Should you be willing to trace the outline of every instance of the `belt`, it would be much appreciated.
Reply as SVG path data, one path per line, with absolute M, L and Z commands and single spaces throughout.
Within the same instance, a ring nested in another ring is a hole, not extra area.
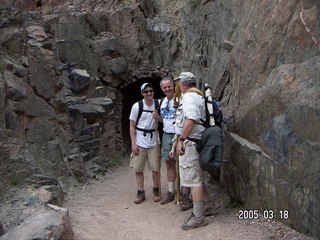
M 198 139 L 187 137 L 186 139 L 195 143 L 201 142 L 200 141 L 200 139 Z
M 175 133 L 171 133 L 163 132 L 166 134 L 171 135 L 175 135 Z

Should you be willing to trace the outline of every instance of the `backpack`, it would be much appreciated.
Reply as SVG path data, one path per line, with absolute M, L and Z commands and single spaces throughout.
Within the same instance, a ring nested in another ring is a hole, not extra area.
M 200 141 L 196 142 L 196 149 L 199 154 L 199 162 L 200 166 L 203 171 L 207 171 L 214 179 L 219 179 L 220 175 L 220 168 L 222 163 L 223 157 L 223 153 L 224 145 L 223 147 L 224 137 L 224 133 L 222 129 L 224 121 L 220 102 L 216 100 L 211 97 L 211 89 L 207 88 L 206 96 L 198 89 L 191 90 L 190 92 L 195 92 L 204 97 L 205 103 L 206 120 L 204 121 L 200 118 L 201 123 L 206 129 L 202 132 Z
M 220 102 L 214 99 L 210 100 L 209 99 L 208 97 L 205 97 L 205 105 L 206 117 L 206 121 L 203 121 L 203 126 L 206 128 L 213 126 L 212 122 L 211 124 L 210 121 L 210 119 L 214 118 L 214 124 L 218 126 L 221 128 L 223 127 L 224 120 Z M 210 108 L 212 109 L 209 109 Z
M 136 121 L 136 127 L 138 124 L 138 122 L 142 114 L 142 112 L 151 112 L 152 114 L 152 111 L 148 110 L 144 110 L 143 107 L 143 100 L 141 100 L 137 103 L 139 104 L 139 108 L 138 115 Z M 154 99 L 155 108 L 158 112 L 160 116 L 161 114 L 160 107 L 164 99 L 165 98 L 162 98 L 159 104 L 159 100 L 158 99 Z
M 215 125 L 219 126 L 221 129 L 223 126 L 224 120 L 220 102 L 212 98 L 211 96 L 211 91 L 208 92 L 210 95 L 206 96 L 199 90 L 197 89 L 193 89 L 188 92 L 194 92 L 204 97 L 205 101 L 205 106 L 206 120 L 200 119 L 201 123 L 205 128 L 211 127 Z
M 220 169 L 223 161 L 224 139 L 224 133 L 222 129 L 216 125 L 205 129 L 202 133 L 201 140 L 197 146 L 197 150 L 199 153 L 199 164 L 202 170 L 207 172 L 216 180 L 220 180 Z

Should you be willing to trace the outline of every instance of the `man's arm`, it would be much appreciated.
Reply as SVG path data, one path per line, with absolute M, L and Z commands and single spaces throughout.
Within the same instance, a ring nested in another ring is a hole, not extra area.
M 131 145 L 131 149 L 134 154 L 137 155 L 139 154 L 139 148 L 136 143 L 136 132 L 135 125 L 136 127 L 136 122 L 132 120 L 130 120 L 130 131 Z
M 180 138 L 182 138 L 186 139 L 189 135 L 194 127 L 197 121 L 189 119 L 185 119 L 185 120 Z M 183 142 L 184 141 L 178 141 L 177 148 L 177 152 L 180 156 L 184 155 Z

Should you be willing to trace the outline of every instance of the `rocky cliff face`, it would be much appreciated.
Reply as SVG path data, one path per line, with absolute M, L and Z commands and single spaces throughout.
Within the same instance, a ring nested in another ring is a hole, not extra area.
M 0 39 L 1 63 L 0 90 L 1 158 L 4 163 L 0 168 L 1 190 L 13 183 L 24 182 L 26 178 L 40 174 L 59 179 L 61 185 L 67 185 L 72 175 L 79 181 L 85 181 L 87 176 L 107 167 L 108 157 L 113 151 L 121 152 L 128 141 L 127 117 L 131 104 L 140 97 L 135 94 L 140 83 L 147 80 L 156 83 L 164 76 L 178 74 L 182 71 L 191 71 L 198 77 L 199 88 L 207 81 L 213 89 L 215 97 L 221 100 L 226 118 L 226 131 L 225 158 L 221 179 L 233 199 L 242 201 L 248 209 L 272 210 L 280 218 L 280 211 L 288 210 L 289 218 L 281 220 L 293 227 L 312 236 L 320 236 L 320 208 L 318 203 L 320 199 L 319 124 L 320 98 L 319 83 L 320 71 L 319 42 L 319 2 L 310 0 L 274 1 L 227 1 L 211 0 L 195 1 L 146 1 L 140 0 L 135 2 L 124 2 L 87 1 L 81 4 L 64 2 L 50 10 L 49 14 L 5 9 L 1 10 L 1 35 Z M 38 9 L 41 13 L 45 4 L 44 0 Z

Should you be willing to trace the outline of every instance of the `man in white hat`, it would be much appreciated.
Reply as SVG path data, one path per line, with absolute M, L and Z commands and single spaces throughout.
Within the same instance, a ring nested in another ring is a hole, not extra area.
M 177 123 L 175 124 L 182 124 L 182 129 L 180 138 L 177 144 L 177 152 L 180 156 L 179 169 L 180 170 L 181 186 L 186 187 L 190 186 L 193 200 L 193 212 L 185 223 L 181 226 L 183 230 L 188 230 L 208 225 L 208 221 L 204 215 L 204 175 L 199 163 L 199 154 L 196 149 L 196 144 L 201 138 L 201 133 L 205 129 L 201 124 L 201 119 L 206 119 L 204 100 L 202 92 L 196 88 L 196 80 L 194 75 L 190 72 L 182 72 L 176 80 L 179 80 L 180 89 L 183 94 L 182 103 L 182 112 L 180 117 L 176 119 Z

